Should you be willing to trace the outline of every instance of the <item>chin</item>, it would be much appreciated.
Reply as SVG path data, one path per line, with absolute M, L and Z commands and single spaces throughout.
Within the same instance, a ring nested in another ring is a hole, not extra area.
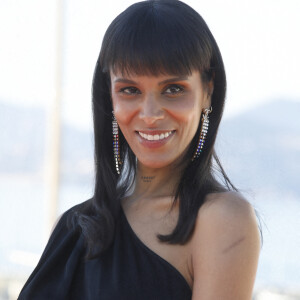
M 157 169 L 163 168 L 169 166 L 177 160 L 175 159 L 170 159 L 170 157 L 166 158 L 168 159 L 144 159 L 146 158 L 139 159 L 138 157 L 138 162 L 143 166 L 148 168 Z
M 165 167 L 170 164 L 168 164 L 163 162 L 151 161 L 149 161 L 139 160 L 139 164 L 143 166 L 144 167 L 155 169 L 159 169 Z

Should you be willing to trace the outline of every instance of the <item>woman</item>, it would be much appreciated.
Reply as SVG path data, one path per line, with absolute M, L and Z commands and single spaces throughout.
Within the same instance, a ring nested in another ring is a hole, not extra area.
M 54 230 L 38 265 L 22 290 L 19 299 L 191 299 L 195 300 L 218 299 L 250 299 L 255 278 L 260 248 L 259 232 L 253 208 L 237 191 L 225 174 L 214 151 L 214 145 L 224 106 L 226 81 L 222 58 L 215 40 L 201 16 L 183 2 L 172 0 L 151 0 L 134 4 L 118 16 L 109 27 L 105 35 L 95 71 L 93 83 L 93 109 L 94 119 L 96 180 L 93 198 L 67 211 L 60 219 Z M 223 184 L 216 179 L 215 170 L 217 165 L 223 180 Z

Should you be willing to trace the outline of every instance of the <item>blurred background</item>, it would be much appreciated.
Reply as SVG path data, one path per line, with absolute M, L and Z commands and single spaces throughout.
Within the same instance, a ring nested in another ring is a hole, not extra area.
M 104 33 L 113 18 L 135 1 L 69 0 L 56 1 L 52 0 L 0 0 L 0 272 L 0 299 L 16 299 L 21 288 L 35 266 L 45 246 L 51 229 L 57 217 L 68 208 L 91 197 L 94 183 L 93 156 L 93 139 L 91 105 L 91 85 L 94 68 Z M 299 16 L 300 2 L 296 0 L 244 0 L 212 0 L 208 1 L 192 0 L 186 2 L 199 12 L 207 22 L 221 49 L 228 77 L 227 103 L 217 142 L 217 152 L 230 178 L 255 207 L 260 217 L 264 238 L 253 298 L 257 300 L 300 299 L 300 121 L 300 58 L 300 20 Z

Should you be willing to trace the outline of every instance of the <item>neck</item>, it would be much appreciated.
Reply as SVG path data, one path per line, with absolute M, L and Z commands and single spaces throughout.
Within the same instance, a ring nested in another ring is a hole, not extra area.
M 149 198 L 170 197 L 174 196 L 176 189 L 180 179 L 180 173 L 178 169 L 171 166 L 167 166 L 163 168 L 155 169 L 147 167 L 143 165 L 138 162 L 137 169 L 135 187 L 131 197 L 137 199 L 144 198 L 142 199 Z

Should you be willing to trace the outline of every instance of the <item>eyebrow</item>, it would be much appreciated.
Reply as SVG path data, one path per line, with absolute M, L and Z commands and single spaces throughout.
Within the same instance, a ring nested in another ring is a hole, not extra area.
M 178 76 L 180 77 L 175 77 L 164 80 L 158 83 L 160 85 L 165 84 L 171 82 L 181 81 L 188 80 L 188 76 Z M 132 84 L 136 84 L 138 83 L 134 81 L 126 78 L 118 78 L 114 80 L 114 83 L 121 83 Z
M 178 76 L 180 77 L 175 77 L 167 79 L 163 81 L 159 82 L 159 86 L 160 85 L 171 82 L 182 81 L 188 80 L 188 76 Z
M 135 81 L 124 78 L 118 78 L 114 80 L 114 83 L 122 83 L 133 84 L 137 84 Z

